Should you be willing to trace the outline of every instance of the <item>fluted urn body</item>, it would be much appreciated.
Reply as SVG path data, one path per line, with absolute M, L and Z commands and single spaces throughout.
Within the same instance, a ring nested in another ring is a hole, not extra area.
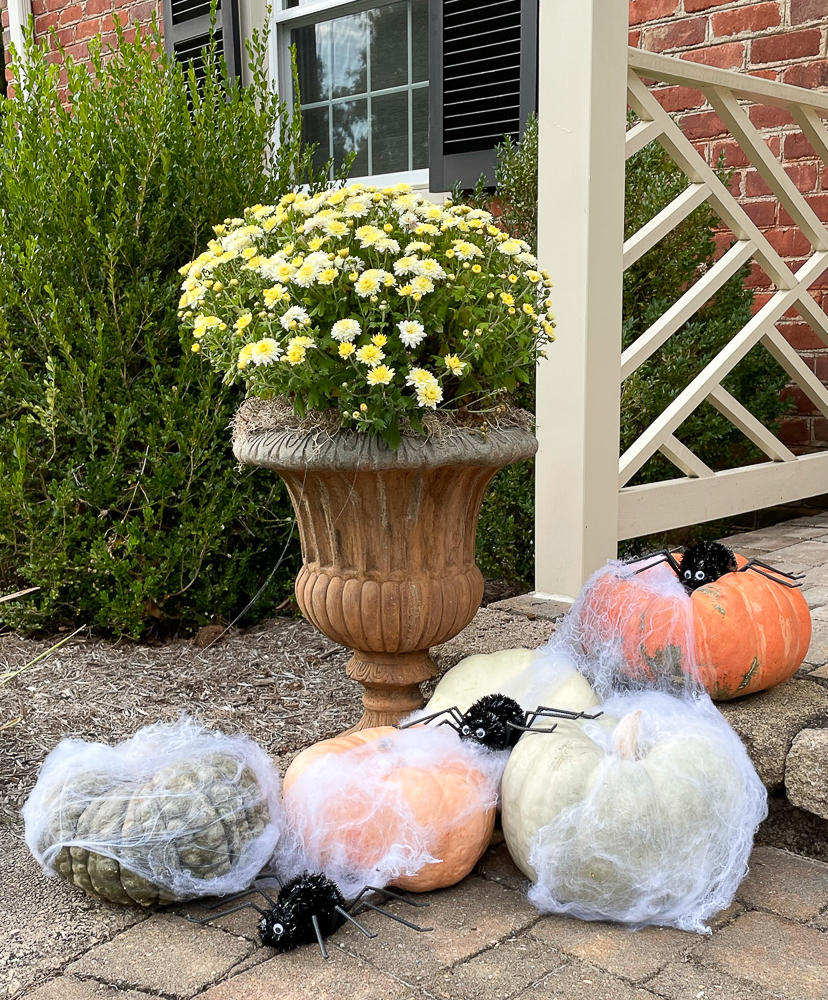
M 364 715 L 353 729 L 393 724 L 424 704 L 419 685 L 436 673 L 428 648 L 451 639 L 467 625 L 478 610 L 483 593 L 483 578 L 475 563 L 475 535 L 484 492 L 497 471 L 509 463 L 531 457 L 538 447 L 533 433 L 518 426 L 482 431 L 458 427 L 441 437 L 404 437 L 395 452 L 377 438 L 342 429 L 334 434 L 275 427 L 267 409 L 259 401 L 237 422 L 233 450 L 240 462 L 274 469 L 286 483 L 297 517 L 304 563 L 294 587 L 302 613 L 327 637 L 354 650 L 346 674 L 364 685 Z

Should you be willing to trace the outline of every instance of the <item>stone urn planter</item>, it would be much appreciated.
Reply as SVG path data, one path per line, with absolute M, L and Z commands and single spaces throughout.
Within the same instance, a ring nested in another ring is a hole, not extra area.
M 365 712 L 353 730 L 391 724 L 424 704 L 419 685 L 436 674 L 428 648 L 453 638 L 473 619 L 483 595 L 483 578 L 475 563 L 475 538 L 480 507 L 487 487 L 499 468 L 533 456 L 538 445 L 532 432 L 518 425 L 482 430 L 457 426 L 429 437 L 404 437 L 395 452 L 382 440 L 347 430 L 315 430 L 279 425 L 274 404 L 251 398 L 242 406 L 234 427 L 234 454 L 240 462 L 272 469 L 285 481 L 296 513 L 304 562 L 294 587 L 301 612 L 327 637 L 354 650 L 346 674 L 363 685 Z

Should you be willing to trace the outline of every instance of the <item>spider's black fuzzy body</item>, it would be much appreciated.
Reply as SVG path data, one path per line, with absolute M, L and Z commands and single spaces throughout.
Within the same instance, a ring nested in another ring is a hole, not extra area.
M 337 912 L 336 907 L 345 908 L 346 901 L 336 884 L 319 872 L 313 873 L 306 871 L 285 884 L 280 891 L 275 905 L 263 915 L 259 923 L 259 931 L 262 944 L 281 952 L 287 952 L 304 944 L 315 943 L 317 939 L 312 918 L 316 916 L 323 937 L 328 937 L 347 919 Z
M 458 730 L 460 738 L 476 742 L 493 750 L 501 750 L 513 748 L 522 735 L 522 730 L 516 727 L 524 726 L 526 714 L 516 700 L 510 697 L 495 693 L 483 697 L 472 704 L 462 717 L 462 722 Z
M 687 548 L 682 557 L 679 578 L 685 589 L 690 593 L 699 588 L 715 581 L 724 575 L 737 570 L 737 564 L 733 551 L 723 543 L 703 541 Z

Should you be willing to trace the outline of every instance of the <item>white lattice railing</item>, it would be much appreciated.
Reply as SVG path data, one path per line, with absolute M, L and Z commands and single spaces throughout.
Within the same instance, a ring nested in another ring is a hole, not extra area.
M 541 52 L 545 41 L 555 49 L 541 63 L 539 244 L 542 261 L 555 274 L 560 336 L 539 376 L 537 591 L 571 597 L 588 574 L 614 553 L 617 540 L 709 520 L 828 491 L 828 451 L 798 457 L 721 386 L 724 379 L 757 343 L 766 348 L 822 414 L 828 418 L 828 390 L 775 326 L 793 308 L 828 346 L 828 318 L 808 290 L 828 267 L 828 231 L 750 121 L 744 102 L 784 107 L 828 165 L 828 95 L 626 47 L 626 29 L 611 0 L 585 0 L 591 14 L 581 26 L 581 43 L 593 56 L 582 70 L 560 42 L 560 32 L 573 28 L 573 19 L 541 7 Z M 767 302 L 618 459 L 620 385 L 690 319 L 733 274 L 753 258 L 766 273 L 774 289 Z M 651 79 L 701 90 L 759 174 L 811 244 L 812 254 L 793 272 L 642 80 Z M 622 354 L 621 350 L 621 274 L 705 201 L 733 234 L 734 245 Z M 623 160 L 653 141 L 658 141 L 690 180 L 687 189 L 623 244 Z M 682 422 L 707 400 L 761 450 L 768 461 L 716 473 L 676 437 Z M 677 468 L 677 479 L 629 487 L 630 480 L 659 451 Z M 606 114 L 624 116 L 617 88 L 625 73 L 627 102 L 640 120 L 629 132 Z M 568 74 L 574 107 L 562 112 L 548 97 Z M 563 167 L 560 158 L 574 155 L 579 175 Z M 570 247 L 561 240 L 572 228 L 581 232 Z M 571 441 L 558 431 L 581 421 Z

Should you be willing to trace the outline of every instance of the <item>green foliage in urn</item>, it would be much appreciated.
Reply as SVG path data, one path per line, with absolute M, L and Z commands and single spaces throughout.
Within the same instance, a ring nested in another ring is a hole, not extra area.
M 464 205 L 437 206 L 403 184 L 381 189 L 354 184 L 315 195 L 290 193 L 274 205 L 257 204 L 215 226 L 216 237 L 202 254 L 181 270 L 185 278 L 179 305 L 184 326 L 193 334 L 192 351 L 203 353 L 228 384 L 244 380 L 251 395 L 288 397 L 300 417 L 308 410 L 336 410 L 342 426 L 379 435 L 395 448 L 406 425 L 422 433 L 422 415 L 436 409 L 488 414 L 507 393 L 530 381 L 537 356 L 554 336 L 548 274 L 538 271 L 528 244 L 495 227 L 491 213 Z
M 26 90 L 0 102 L 0 541 L 0 586 L 6 590 L 37 584 L 39 593 L 2 608 L 2 621 L 20 628 L 47 628 L 77 620 L 138 638 L 152 629 L 190 628 L 240 611 L 276 563 L 291 512 L 281 483 L 265 473 L 236 471 L 226 430 L 239 399 L 197 358 L 182 355 L 177 312 L 181 267 L 209 237 L 211 223 L 262 200 L 276 200 L 302 182 L 322 183 L 309 174 L 310 150 L 301 147 L 301 118 L 292 118 L 266 83 L 266 40 L 256 36 L 250 49 L 253 82 L 245 88 L 227 79 L 214 50 L 206 53 L 203 84 L 166 56 L 156 28 L 105 53 L 93 38 L 88 68 L 62 54 L 62 67 L 51 62 L 47 43 L 27 46 Z M 254 610 L 269 613 L 275 596 L 287 593 L 293 566 L 288 566 Z M 270 153 L 273 134 L 279 135 L 278 153 Z

